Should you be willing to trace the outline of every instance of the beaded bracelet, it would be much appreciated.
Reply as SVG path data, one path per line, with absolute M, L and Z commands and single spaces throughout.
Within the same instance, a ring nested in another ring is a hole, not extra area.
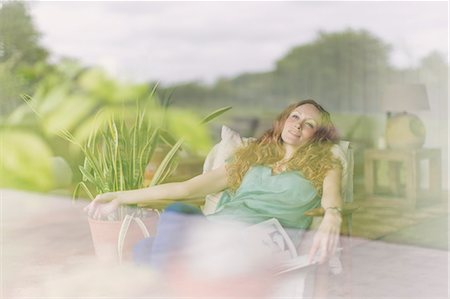
M 324 209 L 325 211 L 325 212 L 330 209 L 336 210 L 338 212 L 342 215 L 342 209 L 338 207 L 328 207 Z

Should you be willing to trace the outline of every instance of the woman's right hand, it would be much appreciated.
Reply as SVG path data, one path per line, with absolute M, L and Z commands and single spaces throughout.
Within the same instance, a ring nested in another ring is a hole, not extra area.
M 120 198 L 121 192 L 108 192 L 101 194 L 97 195 L 95 199 L 88 205 L 84 209 L 85 212 L 87 212 L 88 216 L 94 219 L 99 219 L 104 216 L 106 216 L 112 213 L 117 210 L 120 205 Z

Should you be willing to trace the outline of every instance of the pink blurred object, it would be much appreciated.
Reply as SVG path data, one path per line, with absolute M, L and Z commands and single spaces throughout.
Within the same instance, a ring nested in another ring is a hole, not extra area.
M 119 262 L 118 245 L 119 232 L 123 221 L 115 221 L 97 220 L 90 218 L 88 218 L 92 239 L 95 251 L 95 254 L 100 261 L 114 263 Z M 131 221 L 129 228 L 124 241 L 122 255 L 123 253 L 123 260 L 127 261 L 131 260 L 133 247 L 136 243 L 145 238 L 145 234 L 135 221 Z M 159 217 L 159 213 L 151 211 L 149 215 L 145 218 L 141 219 L 145 225 L 150 235 L 153 236 L 156 234 Z

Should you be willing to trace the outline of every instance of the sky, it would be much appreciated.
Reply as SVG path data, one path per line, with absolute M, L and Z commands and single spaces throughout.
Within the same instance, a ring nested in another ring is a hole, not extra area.
M 306 1 L 198 2 L 158 2 L 154 1 L 124 2 L 113 1 L 95 2 L 32 1 L 28 4 L 35 24 L 42 35 L 41 44 L 51 51 L 55 61 L 64 56 L 76 58 L 86 65 L 100 65 L 119 78 L 136 82 L 159 81 L 164 84 L 191 81 L 211 83 L 219 78 L 235 76 L 247 72 L 263 72 L 272 70 L 277 60 L 287 54 L 292 47 L 311 42 L 316 38 L 319 31 L 334 32 L 351 28 L 356 30 L 365 29 L 392 46 L 390 59 L 393 64 L 400 67 L 414 66 L 423 57 L 435 49 L 448 56 L 448 3 L 444 1 L 437 2 L 385 1 L 374 2 L 360 1 L 338 2 Z

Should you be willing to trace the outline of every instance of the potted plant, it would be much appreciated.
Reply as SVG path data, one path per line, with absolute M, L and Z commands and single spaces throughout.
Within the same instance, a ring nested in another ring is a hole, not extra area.
M 116 116 L 108 118 L 104 125 L 93 130 L 88 140 L 84 145 L 78 144 L 73 136 L 67 131 L 61 132 L 64 138 L 80 147 L 84 156 L 84 163 L 78 167 L 82 175 L 82 181 L 78 183 L 74 191 L 74 198 L 78 197 L 79 190 L 83 189 L 92 200 L 94 198 L 93 191 L 97 194 L 108 192 L 136 189 L 146 187 L 150 180 L 149 186 L 158 184 L 166 179 L 173 171 L 177 164 L 177 155 L 183 143 L 183 138 L 177 141 L 159 125 L 152 124 L 145 116 L 145 110 L 140 111 L 138 106 L 133 118 L 129 119 Z M 133 246 L 141 239 L 155 234 L 159 217 L 159 209 L 164 208 L 163 203 L 155 203 L 152 209 L 146 208 L 139 208 L 135 205 L 127 206 L 122 206 L 114 213 L 100 220 L 88 218 L 96 256 L 104 261 L 120 261 L 130 259 Z M 167 152 L 162 160 L 156 161 L 152 158 L 160 145 L 165 145 Z M 227 107 L 215 111 L 203 119 L 202 123 L 206 123 L 232 107 Z M 153 162 L 154 170 L 148 167 L 149 161 Z

